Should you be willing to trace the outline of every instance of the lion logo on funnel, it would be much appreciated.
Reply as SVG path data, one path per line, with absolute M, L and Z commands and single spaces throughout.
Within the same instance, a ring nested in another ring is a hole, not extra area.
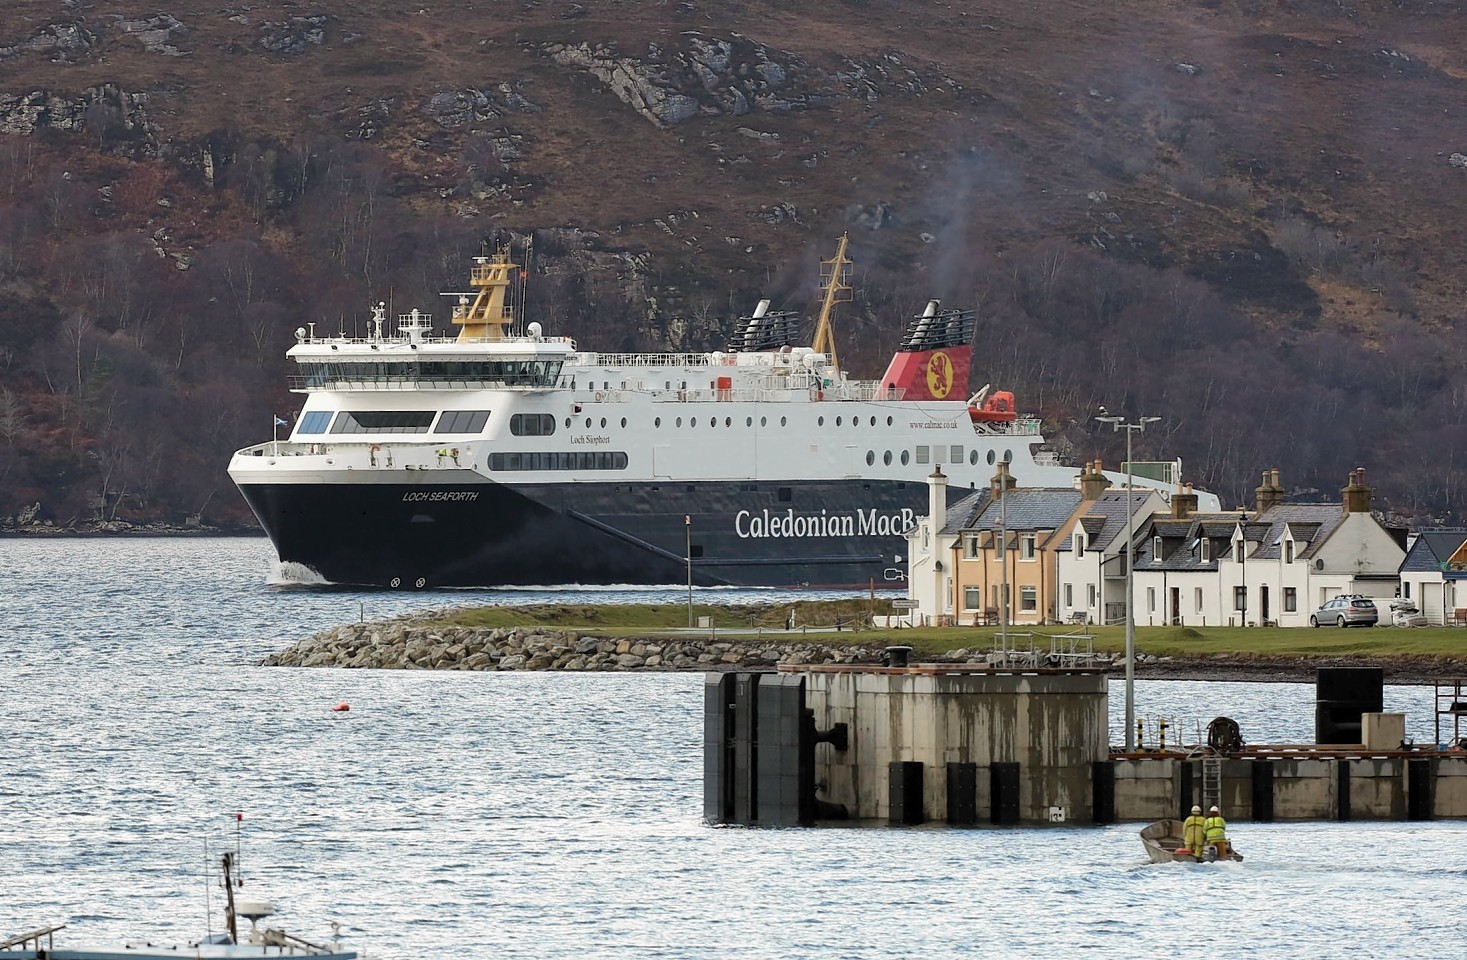
M 944 399 L 952 389 L 954 378 L 954 368 L 951 358 L 944 352 L 936 352 L 929 358 L 927 366 L 927 384 L 930 395 L 935 399 Z

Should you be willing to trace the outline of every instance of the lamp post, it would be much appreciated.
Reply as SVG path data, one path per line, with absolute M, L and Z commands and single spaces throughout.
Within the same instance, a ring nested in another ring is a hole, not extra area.
M 687 595 L 688 617 L 688 627 L 693 628 L 693 599 L 691 553 L 691 515 L 685 515 L 685 555 L 687 574 Z
M 1132 464 L 1132 437 L 1135 432 L 1144 430 L 1147 424 L 1158 421 L 1160 417 L 1139 417 L 1133 422 L 1127 422 L 1124 417 L 1106 415 L 1105 408 L 1101 406 L 1101 415 L 1096 417 L 1098 421 L 1111 424 L 1113 431 L 1124 429 L 1126 433 L 1126 463 L 1127 469 L 1125 593 L 1124 601 L 1125 619 L 1125 750 L 1129 753 L 1135 749 L 1134 665 L 1135 661 L 1134 622 L 1132 606 L 1134 554 L 1134 519 L 1132 496 L 1134 486 Z
M 1247 617 L 1248 597 L 1246 581 L 1246 525 L 1248 518 L 1247 511 L 1240 511 L 1239 519 L 1240 535 L 1238 555 L 1242 588 L 1240 601 L 1241 625 L 1245 627 L 1248 625 Z

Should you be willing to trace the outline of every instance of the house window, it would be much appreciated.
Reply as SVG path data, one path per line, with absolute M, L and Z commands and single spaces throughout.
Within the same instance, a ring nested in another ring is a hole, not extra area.
M 1063 588 L 1064 606 L 1068 609 L 1073 608 L 1073 585 L 1069 583 L 1065 583 Z
M 1207 563 L 1211 561 L 1210 552 L 1210 541 L 1204 537 L 1200 542 L 1200 562 Z
M 1037 534 L 1023 534 L 1020 539 L 1020 560 L 1035 560 L 1036 554 Z
M 992 600 L 992 605 L 995 609 L 1006 608 L 1011 594 L 1009 586 L 1006 584 L 1002 586 L 1002 598 L 1000 595 L 1000 585 L 993 585 L 991 588 Z
M 1085 556 L 1086 538 L 1083 533 L 1076 533 L 1074 536 L 1074 543 L 1075 555 L 1078 560 Z
M 1092 583 L 1087 585 L 1087 608 L 1094 608 L 1096 605 L 1096 585 Z
M 971 610 L 982 608 L 982 586 L 970 585 L 964 587 L 964 609 Z
M 1020 593 L 1021 597 L 1020 604 L 1021 610 L 1027 612 L 1033 612 L 1037 610 L 1037 587 L 1033 586 L 1020 586 Z
M 1297 593 L 1295 588 L 1286 586 L 1283 590 L 1283 604 L 1285 612 L 1297 612 Z
M 979 537 L 977 533 L 966 533 L 963 538 L 964 557 L 968 559 L 978 558 L 980 554 Z
M 1411 595 L 1411 583 L 1408 581 L 1402 581 L 1402 594 L 1404 599 L 1410 599 Z
M 1156 591 L 1154 587 L 1147 587 L 1147 608 L 1149 613 L 1155 613 L 1156 609 Z
M 1006 559 L 1005 547 L 1006 547 L 1007 533 L 1001 535 L 996 533 L 994 542 L 995 546 L 995 556 L 997 561 L 1002 562 Z
M 1153 538 L 1152 550 L 1154 562 L 1160 562 L 1163 558 L 1163 548 L 1162 539 L 1159 535 Z
M 1203 588 L 1197 587 L 1194 594 L 1195 600 L 1195 612 L 1199 614 L 1203 613 L 1204 597 Z
M 1244 610 L 1247 596 L 1246 591 L 1246 587 L 1242 586 L 1234 587 L 1234 609 L 1240 611 Z
M 1294 543 L 1291 539 L 1284 542 L 1284 562 L 1287 564 L 1291 564 L 1294 559 Z

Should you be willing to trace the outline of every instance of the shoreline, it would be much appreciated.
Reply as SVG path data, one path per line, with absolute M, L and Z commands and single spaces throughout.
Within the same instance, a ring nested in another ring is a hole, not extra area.
M 743 635 L 727 632 L 710 637 L 651 632 L 637 637 L 599 637 L 594 629 L 565 629 L 543 626 L 503 627 L 463 627 L 427 625 L 409 616 L 399 619 L 348 624 L 322 630 L 264 659 L 262 666 L 499 671 L 532 670 L 555 672 L 705 672 L 755 670 L 822 664 L 880 664 L 886 643 Z M 1379 667 L 1388 685 L 1428 685 L 1467 678 L 1467 659 L 1414 655 L 1370 656 L 1278 656 L 1215 654 L 1192 656 L 1154 656 L 1138 650 L 1134 677 L 1144 680 L 1267 682 L 1313 682 L 1319 668 Z M 991 661 L 987 649 L 958 648 L 939 655 L 915 656 L 913 663 L 983 665 Z M 1096 657 L 1095 664 L 1112 676 L 1124 675 L 1124 661 L 1116 655 Z

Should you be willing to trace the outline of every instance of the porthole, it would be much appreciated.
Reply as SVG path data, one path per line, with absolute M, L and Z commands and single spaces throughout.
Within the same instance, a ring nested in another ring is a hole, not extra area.
M 883 455 L 883 461 L 884 465 L 889 466 L 891 465 L 893 458 L 891 451 L 887 450 Z
M 591 428 L 593 423 L 592 418 L 588 417 L 585 421 L 585 428 Z
M 658 417 L 654 419 L 654 428 L 660 428 L 661 424 L 661 419 L 662 418 Z
M 824 416 L 820 416 L 817 420 L 817 426 L 824 426 L 825 420 Z
M 907 450 L 902 450 L 900 456 L 900 461 L 903 466 L 909 465 L 910 460 L 910 452 Z
M 870 418 L 870 423 L 869 425 L 873 427 L 876 426 L 876 419 L 874 416 Z
M 866 455 L 866 462 L 868 466 L 874 465 L 875 461 L 875 455 L 874 451 L 868 451 Z
M 760 423 L 761 427 L 767 426 L 767 417 L 760 416 Z
M 746 417 L 746 427 L 752 427 L 753 421 L 753 417 Z
M 697 424 L 697 419 L 698 418 L 695 417 L 691 418 L 690 417 L 689 426 L 695 428 Z
M 682 417 L 677 417 L 675 423 L 676 427 L 680 428 L 682 425 Z
M 717 428 L 717 417 L 709 417 L 709 428 Z
M 1004 455 L 1004 463 L 1011 463 L 1013 459 L 1012 450 L 1005 450 Z
M 892 417 L 888 416 L 886 420 L 887 426 L 892 426 L 894 421 Z
M 971 465 L 978 465 L 979 457 L 978 451 L 975 449 L 970 451 L 969 458 Z
M 787 424 L 787 418 L 782 416 L 780 419 L 780 426 L 784 428 Z
M 842 425 L 842 418 L 838 416 L 835 420 L 835 425 L 838 427 Z
M 628 423 L 627 419 L 623 417 L 620 421 L 620 425 L 622 428 L 626 428 Z
M 607 418 L 603 417 L 600 420 L 600 425 L 602 429 L 606 428 L 607 424 Z
M 571 426 L 572 420 L 569 416 L 565 420 L 565 426 L 568 430 Z
M 988 464 L 991 465 L 995 464 L 996 458 L 995 451 L 989 450 L 987 453 L 986 459 Z
M 732 421 L 730 417 L 725 417 L 725 427 L 731 427 Z

